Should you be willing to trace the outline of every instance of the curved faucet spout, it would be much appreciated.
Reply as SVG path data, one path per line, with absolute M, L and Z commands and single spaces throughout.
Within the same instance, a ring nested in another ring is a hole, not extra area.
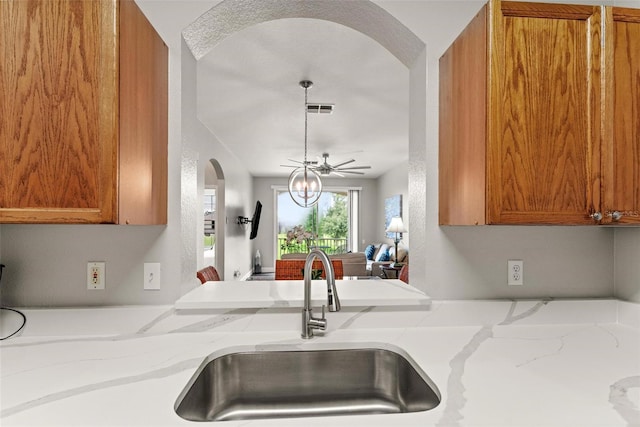
M 311 283 L 312 279 L 313 262 L 316 258 L 320 259 L 324 266 L 327 283 L 327 295 L 329 311 L 339 311 L 341 307 L 335 284 L 335 275 L 333 266 L 326 253 L 317 248 L 310 251 L 305 261 L 304 274 L 304 307 L 302 311 L 302 337 L 307 339 L 313 337 L 313 329 L 317 329 L 326 330 L 326 320 L 324 314 L 324 305 L 323 308 L 323 314 L 321 318 L 314 318 L 312 315 L 311 300 Z

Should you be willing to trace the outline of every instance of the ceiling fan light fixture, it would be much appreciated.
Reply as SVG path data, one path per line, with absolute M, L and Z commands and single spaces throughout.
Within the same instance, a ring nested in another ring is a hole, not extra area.
M 290 175 L 288 185 L 288 190 L 293 201 L 298 205 L 305 208 L 313 206 L 318 202 L 322 192 L 322 183 L 319 175 L 314 171 L 310 169 L 305 165 L 294 170 Z
M 350 174 L 363 175 L 363 172 L 355 171 L 361 169 L 370 169 L 370 166 L 351 166 L 347 167 L 345 166 L 356 161 L 354 159 L 346 160 L 334 165 L 329 164 L 328 161 L 329 153 L 322 153 L 323 161 L 319 165 L 310 167 L 315 171 L 318 172 L 323 176 L 328 176 L 334 174 L 341 177 L 346 176 L 343 174 Z
M 299 81 L 300 86 L 305 90 L 305 108 L 304 157 L 303 166 L 297 168 L 293 170 L 289 177 L 288 186 L 289 193 L 293 201 L 298 205 L 305 208 L 313 206 L 318 202 L 322 192 L 322 183 L 320 177 L 315 171 L 307 166 L 311 163 L 307 161 L 307 128 L 308 120 L 307 116 L 308 112 L 307 91 L 314 84 L 308 80 Z

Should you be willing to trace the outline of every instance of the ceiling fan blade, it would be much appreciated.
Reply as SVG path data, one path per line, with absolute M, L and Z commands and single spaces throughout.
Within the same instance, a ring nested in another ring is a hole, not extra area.
M 299 164 L 299 166 L 297 167 L 308 165 L 306 166 L 311 166 L 316 165 L 319 163 L 316 161 L 308 161 L 310 160 L 305 161 L 301 161 L 293 159 L 286 159 L 289 161 Z
M 332 168 L 338 168 L 344 165 L 351 163 L 355 161 L 355 159 L 351 159 L 346 161 L 345 161 L 341 163 L 334 165 L 332 165 Z
M 340 170 L 339 172 L 343 174 L 351 174 L 364 175 L 364 173 L 362 172 L 346 170 Z M 338 173 L 336 172 L 334 171 L 334 173 Z
M 297 168 L 301 166 L 299 165 L 284 165 L 282 164 L 279 166 L 284 167 Z
M 365 169 L 371 169 L 371 166 L 351 166 L 353 167 L 340 168 L 337 170 L 344 171 L 350 170 Z

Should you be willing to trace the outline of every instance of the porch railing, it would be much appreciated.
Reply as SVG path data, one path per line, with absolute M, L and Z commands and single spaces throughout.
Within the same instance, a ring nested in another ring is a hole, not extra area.
M 281 259 L 281 254 L 294 253 L 307 253 L 312 247 L 318 247 L 330 255 L 343 253 L 347 252 L 347 238 L 321 238 L 305 241 L 299 243 L 294 241 L 289 244 L 286 243 L 286 237 L 278 237 L 278 250 L 277 259 Z

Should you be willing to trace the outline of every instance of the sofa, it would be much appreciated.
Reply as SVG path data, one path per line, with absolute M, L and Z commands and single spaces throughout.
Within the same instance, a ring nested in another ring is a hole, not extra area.
M 408 249 L 400 245 L 398 247 L 398 258 L 396 261 L 395 250 L 395 244 L 390 245 L 385 243 L 375 243 L 367 246 L 364 251 L 366 262 L 367 275 L 376 276 L 384 276 L 381 267 L 385 265 L 389 265 L 395 262 L 407 264 L 408 262 Z
M 367 269 L 367 261 L 363 252 L 356 252 L 354 253 L 346 253 L 329 255 L 329 260 L 341 260 L 343 267 L 343 276 L 366 276 L 371 275 Z M 305 259 L 308 254 L 306 253 L 292 253 L 288 254 L 282 254 L 281 259 L 285 260 L 288 259 Z

